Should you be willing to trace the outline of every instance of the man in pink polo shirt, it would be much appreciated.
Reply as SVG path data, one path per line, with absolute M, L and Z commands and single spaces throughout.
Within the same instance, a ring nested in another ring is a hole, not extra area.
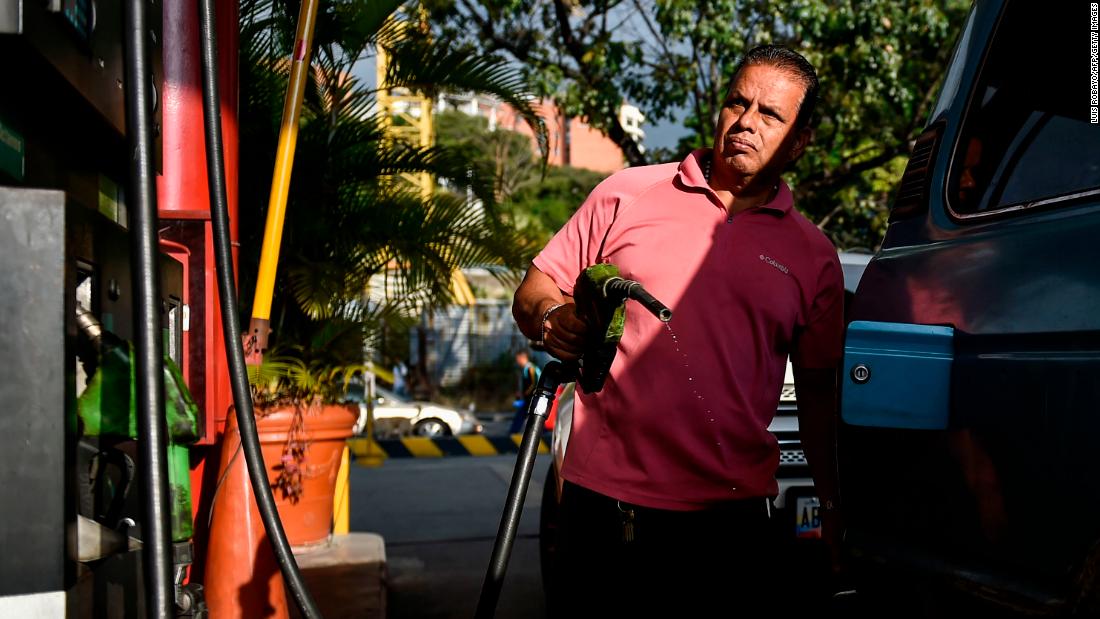
M 561 504 L 559 609 L 584 614 L 718 609 L 726 617 L 739 610 L 750 617 L 764 611 L 769 583 L 783 577 L 769 571 L 771 498 L 777 494 L 778 446 L 767 429 L 778 405 L 788 354 L 795 368 L 802 441 L 822 500 L 826 539 L 834 542 L 839 533 L 834 457 L 836 373 L 842 350 L 843 277 L 835 249 L 818 228 L 793 208 L 791 193 L 779 174 L 806 149 L 818 89 L 815 70 L 801 55 L 782 47 L 766 46 L 750 50 L 737 69 L 717 121 L 713 148 L 694 151 L 682 162 L 626 169 L 602 182 L 535 260 L 516 294 L 513 312 L 522 331 L 562 360 L 578 358 L 589 328 L 576 314 L 571 295 L 576 276 L 588 265 L 609 261 L 674 310 L 667 328 L 637 304 L 627 303 L 627 327 L 603 391 L 577 396 L 569 448 L 561 473 L 565 481 Z

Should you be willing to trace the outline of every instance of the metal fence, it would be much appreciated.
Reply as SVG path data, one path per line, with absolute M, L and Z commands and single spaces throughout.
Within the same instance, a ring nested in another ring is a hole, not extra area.
M 528 339 L 517 329 L 511 314 L 511 303 L 505 300 L 478 300 L 473 306 L 453 306 L 425 315 L 418 326 L 410 330 L 410 352 L 412 365 L 420 362 L 420 332 L 425 336 L 426 369 L 433 384 L 440 387 L 453 387 L 468 379 L 471 371 L 500 362 L 502 358 L 510 358 L 513 352 L 528 345 Z

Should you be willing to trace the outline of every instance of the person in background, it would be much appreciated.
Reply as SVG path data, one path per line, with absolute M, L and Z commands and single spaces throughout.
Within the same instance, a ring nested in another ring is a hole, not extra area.
M 530 360 L 530 356 L 526 348 L 515 353 L 515 362 L 520 371 L 516 401 L 516 409 L 508 434 L 515 434 L 523 431 L 525 420 L 529 406 L 534 395 L 536 386 L 541 373 L 540 369 Z
M 408 396 L 407 380 L 408 372 L 408 367 L 403 360 L 398 359 L 394 365 L 392 370 L 393 374 L 393 385 L 394 393 L 398 396 L 404 398 Z
M 557 598 L 550 603 L 565 616 L 769 616 L 783 605 L 768 589 L 783 578 L 776 568 L 771 501 L 777 493 L 778 444 L 768 428 L 778 405 L 788 356 L 795 370 L 802 442 L 822 504 L 823 536 L 835 554 L 841 534 L 835 455 L 837 380 L 843 340 L 843 279 L 837 251 L 825 235 L 793 207 L 793 194 L 780 177 L 784 169 L 802 155 L 810 140 L 818 87 L 816 71 L 802 55 L 781 46 L 763 46 L 749 51 L 736 68 L 716 120 L 713 147 L 696 150 L 679 163 L 628 168 L 603 181 L 535 259 L 515 295 L 513 313 L 522 332 L 562 361 L 578 359 L 592 335 L 571 297 L 578 273 L 595 263 L 611 263 L 670 306 L 674 315 L 667 328 L 635 303 L 626 303 L 627 323 L 609 379 L 600 393 L 577 393 L 569 447 L 562 467 Z

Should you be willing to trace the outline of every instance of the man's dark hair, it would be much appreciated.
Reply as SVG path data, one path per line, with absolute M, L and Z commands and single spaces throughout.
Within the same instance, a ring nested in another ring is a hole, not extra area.
M 752 49 L 744 55 L 736 67 L 733 75 L 735 76 L 745 67 L 755 65 L 768 65 L 780 70 L 787 72 L 802 83 L 805 91 L 796 120 L 796 127 L 800 129 L 809 125 L 814 113 L 818 99 L 819 83 L 815 69 L 802 55 L 788 48 L 775 45 L 763 45 Z

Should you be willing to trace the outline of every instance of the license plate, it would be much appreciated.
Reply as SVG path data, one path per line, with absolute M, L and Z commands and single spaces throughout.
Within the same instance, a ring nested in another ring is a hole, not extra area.
M 795 528 L 796 538 L 815 539 L 821 539 L 821 527 L 820 504 L 818 497 L 800 497 L 796 499 Z

